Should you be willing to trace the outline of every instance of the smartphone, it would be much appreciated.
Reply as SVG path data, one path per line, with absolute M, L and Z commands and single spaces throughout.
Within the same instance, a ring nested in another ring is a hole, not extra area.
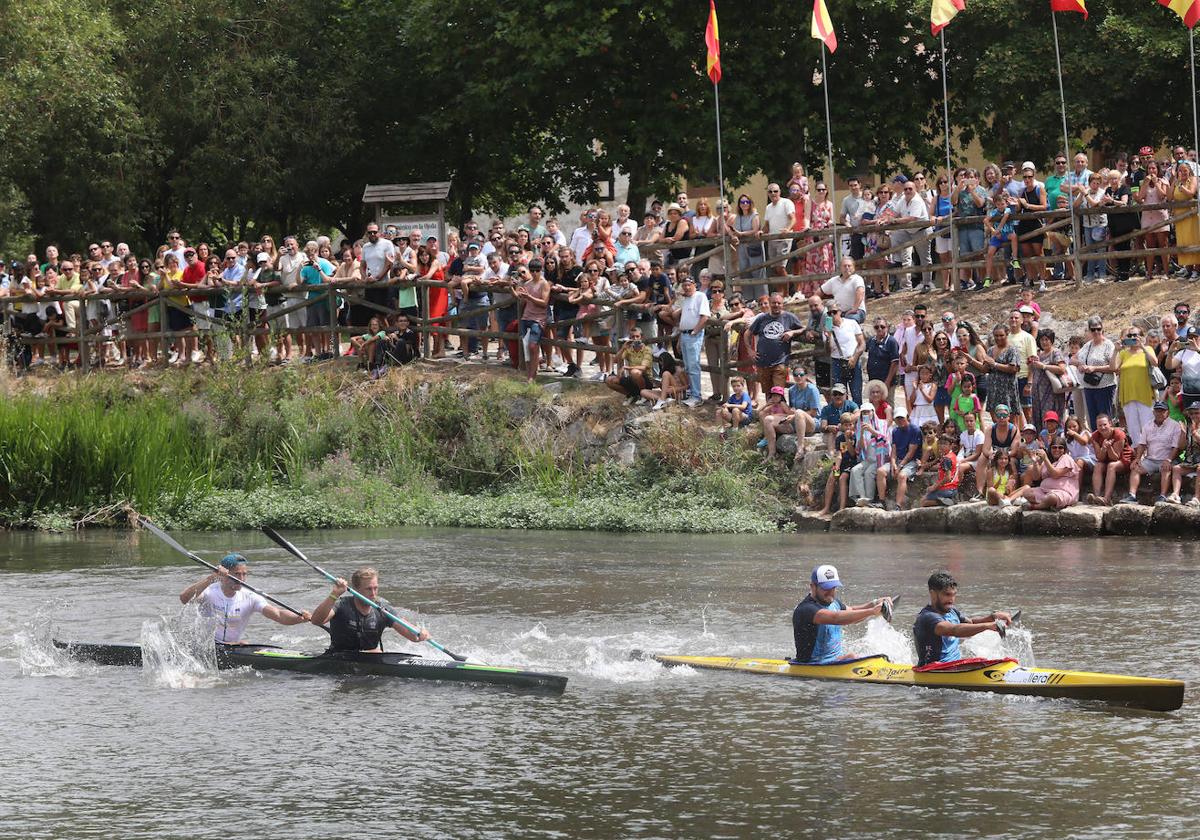
M 833 326 L 833 321 L 832 316 L 828 314 L 824 316 L 824 329 L 827 331 L 832 330 Z
M 1121 342 L 1123 346 L 1130 347 L 1137 345 L 1137 339 L 1133 338 L 1124 338 Z

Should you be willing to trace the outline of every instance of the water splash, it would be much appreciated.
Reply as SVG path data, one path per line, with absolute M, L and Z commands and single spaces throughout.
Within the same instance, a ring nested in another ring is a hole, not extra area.
M 202 615 L 190 604 L 177 615 L 148 620 L 142 625 L 140 642 L 143 656 L 143 670 L 147 679 L 156 686 L 173 689 L 189 689 L 209 687 L 220 684 L 222 680 L 217 669 L 215 648 L 213 644 L 214 630 L 213 622 Z
M 60 676 L 74 676 L 94 669 L 99 666 L 79 662 L 68 656 L 64 650 L 56 648 L 53 642 L 55 634 L 55 616 L 70 607 L 66 602 L 50 602 L 36 606 L 32 615 L 12 637 L 12 644 L 22 675 L 39 677 Z
M 916 661 L 914 644 L 907 634 L 903 633 L 882 618 L 874 617 L 865 622 L 865 631 L 861 637 L 851 640 L 847 645 L 848 653 L 854 656 L 863 656 L 882 653 L 894 662 L 907 663 Z

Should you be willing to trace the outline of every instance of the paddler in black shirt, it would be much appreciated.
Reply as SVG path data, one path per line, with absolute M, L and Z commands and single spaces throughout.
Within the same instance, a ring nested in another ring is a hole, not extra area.
M 322 626 L 328 619 L 330 635 L 330 650 L 345 651 L 382 652 L 382 632 L 389 626 L 409 641 L 422 642 L 429 639 L 429 633 L 423 628 L 416 637 L 391 619 L 381 610 L 368 605 L 353 595 L 346 596 L 348 588 L 352 587 L 378 604 L 385 610 L 395 614 L 395 609 L 386 601 L 378 597 L 379 583 L 377 570 L 371 567 L 363 567 L 354 572 L 350 583 L 339 577 L 332 591 L 313 612 L 311 622 Z

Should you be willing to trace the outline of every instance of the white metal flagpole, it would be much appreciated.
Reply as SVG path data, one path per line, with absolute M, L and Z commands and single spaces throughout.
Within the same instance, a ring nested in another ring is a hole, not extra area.
M 1194 30 L 1189 28 L 1190 65 L 1191 73 L 1190 72 L 1192 93 L 1193 111 L 1194 149 L 1200 150 L 1200 123 L 1197 116 L 1197 104 L 1195 62 Z M 1197 203 L 1197 210 L 1200 214 L 1200 190 L 1198 190 L 1196 195 Z
M 948 113 L 948 104 L 947 67 L 944 28 L 939 33 L 941 45 L 944 123 L 946 166 L 946 174 L 951 193 L 955 185 L 951 161 L 950 128 Z M 959 259 L 957 228 L 953 218 L 954 207 L 951 207 L 951 262 L 955 264 Z M 951 288 L 958 288 L 957 284 L 961 281 L 961 277 L 951 277 Z M 935 177 L 934 181 L 935 201 L 935 211 L 939 196 Z M 932 251 L 937 251 L 935 246 Z
M 1060 100 L 1064 141 L 1064 154 L 1068 162 L 1068 167 L 1073 167 L 1073 161 L 1070 151 L 1070 144 L 1068 132 L 1065 105 L 1065 96 L 1061 68 L 1061 61 L 1055 11 L 1051 10 L 1052 24 L 1055 49 L 1057 74 L 1060 93 Z M 1080 238 L 1079 220 L 1075 212 L 1075 196 L 1073 190 L 1069 195 L 1069 205 L 1072 224 L 1073 244 L 1072 264 L 1074 269 L 1076 286 L 1082 285 L 1082 276 L 1079 257 L 1079 249 L 1083 244 Z
M 714 94 L 716 125 L 716 136 L 718 171 L 719 199 L 724 202 L 725 195 L 724 191 L 723 168 L 723 161 L 721 143 L 720 110 L 719 101 L 719 83 L 714 82 Z
M 826 47 L 823 40 L 821 46 L 822 68 L 822 85 L 824 96 L 827 142 L 827 174 L 826 183 L 829 199 L 834 208 L 832 217 L 835 264 L 835 271 L 840 271 L 841 253 L 841 245 L 837 227 L 838 209 L 835 198 L 836 194 L 836 174 L 833 166 L 830 109 L 828 91 L 829 84 L 826 63 Z

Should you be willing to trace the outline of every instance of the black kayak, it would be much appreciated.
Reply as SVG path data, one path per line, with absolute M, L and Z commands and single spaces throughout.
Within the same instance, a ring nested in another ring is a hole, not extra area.
M 397 677 L 401 678 L 481 683 L 561 694 L 565 689 L 568 677 L 508 667 L 421 658 L 416 654 L 400 653 L 332 652 L 308 653 L 267 645 L 248 644 L 238 645 L 217 644 L 217 666 L 223 669 L 247 667 L 257 670 L 287 671 L 306 674 Z M 95 644 L 54 641 L 54 645 L 75 659 L 106 665 L 141 667 L 143 650 L 137 645 Z

